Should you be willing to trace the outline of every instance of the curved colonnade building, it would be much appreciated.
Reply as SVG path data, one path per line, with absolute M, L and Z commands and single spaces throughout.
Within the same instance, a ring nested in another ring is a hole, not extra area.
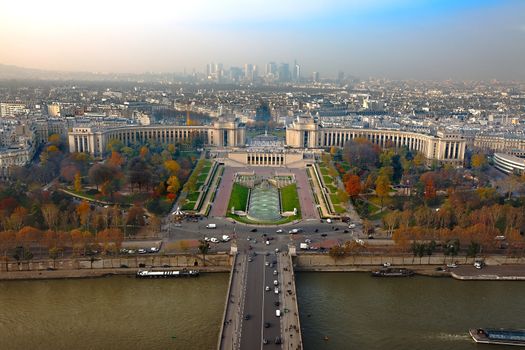
M 243 155 L 235 157 L 238 161 L 246 158 L 246 164 L 257 165 L 287 165 L 288 161 L 284 161 L 283 152 L 297 154 L 302 150 L 310 150 L 321 149 L 333 146 L 344 147 L 346 142 L 359 138 L 364 138 L 382 147 L 392 146 L 399 147 L 407 147 L 411 150 L 421 152 L 429 159 L 461 165 L 463 164 L 466 145 L 466 141 L 459 134 L 439 132 L 435 135 L 404 131 L 389 130 L 324 127 L 310 117 L 298 117 L 294 122 L 287 126 L 286 133 L 286 140 L 284 149 L 275 149 L 255 150 L 246 147 L 245 125 L 236 120 L 228 120 L 221 118 L 211 125 L 203 126 L 186 126 L 168 125 L 134 126 L 107 128 L 73 128 L 68 134 L 70 152 L 86 152 L 98 157 L 105 153 L 108 142 L 113 139 L 119 140 L 125 144 L 129 144 L 151 140 L 163 143 L 175 143 L 187 141 L 194 137 L 202 137 L 203 141 L 206 146 L 225 149 L 230 149 L 232 154 Z M 253 162 L 258 156 L 259 151 L 264 153 L 263 162 Z M 294 163 L 298 159 L 293 157 Z

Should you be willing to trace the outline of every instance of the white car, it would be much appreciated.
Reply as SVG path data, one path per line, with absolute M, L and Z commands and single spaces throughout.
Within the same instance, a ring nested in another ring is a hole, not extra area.
M 278 274 L 278 271 L 276 270 L 274 270 L 273 273 L 274 276 Z
M 219 240 L 217 238 L 213 237 L 209 240 L 213 243 L 219 243 Z
M 268 286 L 266 286 L 265 289 L 265 291 L 270 291 L 270 287 Z
M 148 250 L 150 250 L 150 252 L 155 253 L 159 251 L 160 250 L 156 247 L 152 247 Z
M 326 219 L 327 224 L 328 223 L 332 223 L 332 221 L 329 217 L 328 219 Z
M 281 233 L 285 232 L 281 229 L 276 230 L 276 233 Z
M 353 223 L 349 225 L 348 228 L 353 229 L 357 226 Z
M 275 250 L 275 253 L 278 253 L 279 251 L 279 249 L 277 247 Z
M 268 240 L 264 243 L 266 243 L 266 245 L 270 245 L 270 241 Z
M 313 242 L 312 241 L 311 239 L 305 239 L 305 243 L 309 244 Z
M 208 237 L 204 237 L 204 241 L 209 242 L 210 240 L 210 238 Z
M 275 294 L 279 294 L 279 289 L 276 287 L 275 286 L 274 292 Z
M 267 260 L 265 263 L 265 266 L 269 266 L 270 264 Z
M 274 286 L 277 286 L 279 284 L 278 281 L 279 280 L 274 280 L 273 282 Z
M 390 262 L 386 262 L 381 265 L 384 267 L 390 267 L 391 265 L 391 263 Z
M 455 263 L 451 263 L 446 265 L 448 266 L 446 267 L 451 268 L 456 268 L 459 266 Z
M 145 254 L 147 252 L 146 249 L 140 248 L 139 250 L 138 248 L 138 253 L 141 254 Z

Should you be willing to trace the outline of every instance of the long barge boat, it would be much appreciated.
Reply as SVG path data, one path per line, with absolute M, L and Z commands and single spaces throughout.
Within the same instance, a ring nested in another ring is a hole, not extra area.
M 525 329 L 514 329 L 492 328 L 478 328 L 476 329 L 470 329 L 469 332 L 471 336 L 476 343 L 485 344 L 508 345 L 525 347 Z
M 137 278 L 166 278 L 189 277 L 196 277 L 200 274 L 198 270 L 190 270 L 184 269 L 182 270 L 175 270 L 161 271 L 157 271 L 139 270 L 136 275 Z
M 372 271 L 372 276 L 375 277 L 406 277 L 414 275 L 414 271 L 404 268 L 383 268 L 378 270 Z

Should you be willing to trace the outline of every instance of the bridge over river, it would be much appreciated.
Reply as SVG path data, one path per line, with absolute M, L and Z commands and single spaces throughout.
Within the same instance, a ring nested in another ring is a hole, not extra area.
M 221 350 L 254 349 L 278 349 L 297 350 L 302 349 L 302 343 L 292 258 L 287 252 L 278 252 L 268 250 L 246 253 L 239 253 L 234 259 L 222 325 L 217 348 Z

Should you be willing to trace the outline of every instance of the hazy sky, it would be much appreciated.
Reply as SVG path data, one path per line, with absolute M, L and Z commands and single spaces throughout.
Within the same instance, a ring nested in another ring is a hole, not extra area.
M 229 0 L 88 0 L 0 0 L 0 63 L 43 69 L 112 72 L 164 72 L 204 70 L 207 62 L 221 62 L 226 66 L 241 66 L 247 62 L 262 65 L 270 61 L 291 63 L 295 58 L 301 64 L 305 76 L 316 70 L 323 75 L 335 75 L 339 70 L 365 78 L 370 77 L 441 79 L 525 79 L 525 1 L 515 0 Z

